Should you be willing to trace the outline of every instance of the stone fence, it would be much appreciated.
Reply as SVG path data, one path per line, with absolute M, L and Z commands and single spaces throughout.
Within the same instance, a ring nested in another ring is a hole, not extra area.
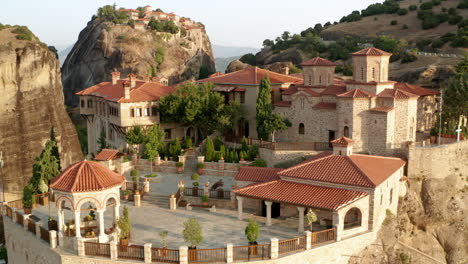
M 247 161 L 241 161 L 238 163 L 228 163 L 223 160 L 219 160 L 218 162 L 205 162 L 204 160 L 204 156 L 198 156 L 197 161 L 199 163 L 203 164 L 203 175 L 214 176 L 223 176 L 234 177 L 239 171 L 241 166 L 246 166 L 251 164 L 251 162 Z
M 178 157 L 178 161 L 164 160 L 163 161 L 160 157 L 156 157 L 153 163 L 146 159 L 139 159 L 135 156 L 132 157 L 132 163 L 134 164 L 134 168 L 141 171 L 151 171 L 151 169 L 156 172 L 179 173 L 183 173 L 185 168 L 186 162 L 186 156 L 183 155 Z M 177 162 L 180 162 L 184 165 L 181 167 L 177 167 Z

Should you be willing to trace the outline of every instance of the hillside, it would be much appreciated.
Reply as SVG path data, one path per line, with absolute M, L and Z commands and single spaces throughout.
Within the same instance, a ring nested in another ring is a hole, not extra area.
M 62 168 L 83 159 L 76 131 L 66 111 L 64 104 L 63 91 L 59 63 L 54 53 L 49 50 L 45 44 L 40 42 L 26 27 L 3 27 L 0 23 L 0 74 L 1 78 L 0 87 L 1 94 L 0 101 L 0 144 L 5 163 L 2 174 L 6 199 L 7 201 L 21 197 L 22 191 L 32 174 L 33 159 L 40 154 L 49 135 L 51 127 L 54 127 L 55 133 L 61 152 L 61 158 Z
M 169 84 L 174 84 L 186 80 L 198 78 L 201 72 L 205 75 L 215 71 L 214 60 L 210 41 L 202 25 L 185 18 L 180 18 L 180 21 L 190 21 L 190 27 L 181 22 L 164 24 L 166 20 L 159 22 L 154 22 L 154 28 L 135 28 L 140 24 L 126 16 L 118 21 L 110 19 L 105 15 L 95 16 L 80 33 L 78 40 L 64 62 L 62 69 L 65 99 L 66 104 L 70 106 L 76 106 L 78 101 L 74 93 L 101 82 L 110 80 L 110 72 L 115 71 L 120 71 L 124 77 L 132 72 L 142 79 L 145 75 L 169 78 Z M 111 10 L 113 16 L 120 11 Z M 103 8 L 113 8 L 107 6 Z

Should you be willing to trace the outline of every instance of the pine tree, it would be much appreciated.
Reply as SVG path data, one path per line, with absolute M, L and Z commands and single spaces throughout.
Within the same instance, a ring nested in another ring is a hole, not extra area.
M 206 161 L 211 162 L 214 158 L 214 148 L 213 141 L 208 137 L 206 141 L 206 150 L 205 157 Z
M 54 148 L 56 148 L 56 142 L 54 141 L 48 140 L 44 148 L 39 157 L 34 158 L 33 169 L 33 173 L 32 177 L 29 182 L 30 187 L 33 193 L 40 193 L 47 192 L 50 180 L 60 174 L 59 165 L 59 161 L 53 153 Z

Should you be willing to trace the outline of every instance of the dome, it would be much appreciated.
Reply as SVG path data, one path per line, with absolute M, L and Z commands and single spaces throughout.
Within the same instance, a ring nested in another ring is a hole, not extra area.
M 119 186 L 125 181 L 123 176 L 112 171 L 103 165 L 97 162 L 85 160 L 74 164 L 65 169 L 60 175 L 51 180 L 50 188 L 56 191 L 71 192 L 71 193 L 78 192 L 90 192 L 99 191 Z

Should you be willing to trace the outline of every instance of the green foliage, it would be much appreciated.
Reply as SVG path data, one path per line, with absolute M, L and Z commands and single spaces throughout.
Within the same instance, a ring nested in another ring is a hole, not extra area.
M 122 24 L 129 19 L 127 15 L 123 12 L 120 12 L 116 10 L 116 6 L 115 4 L 113 5 L 106 5 L 102 7 L 98 8 L 97 15 L 97 17 L 104 21 L 108 22 L 112 22 L 116 24 Z
M 362 19 L 362 15 L 361 15 L 360 11 L 355 10 L 350 14 L 341 18 L 340 21 L 340 23 L 348 22 L 352 22 L 361 20 Z
M 239 60 L 244 63 L 245 63 L 255 66 L 256 64 L 256 58 L 254 54 L 250 53 L 243 55 Z
M 201 198 L 202 202 L 206 203 L 207 202 L 209 201 L 209 196 L 207 195 L 202 195 Z
M 16 39 L 22 40 L 26 40 L 31 41 L 35 37 L 33 33 L 30 31 L 28 27 L 24 26 L 16 26 L 11 32 L 15 34 L 17 34 L 16 37 Z
M 460 27 L 457 31 L 457 32 L 451 44 L 451 46 L 455 47 L 459 47 L 468 48 L 468 25 L 463 26 L 465 27 Z
M 405 50 L 407 46 L 407 42 L 405 40 L 401 40 L 395 39 L 390 36 L 379 36 L 378 38 L 374 39 L 373 43 L 374 47 L 378 48 L 391 53 L 393 54 L 391 58 L 390 57 L 390 61 L 394 61 L 398 59 L 400 55 L 400 53 L 404 51 Z
M 8 257 L 7 250 L 5 246 L 1 246 L 3 247 L 0 247 L 0 259 L 5 260 L 5 263 L 8 263 Z M 1 27 L 0 29 L 1 31 Z
M 129 215 L 128 209 L 126 205 L 125 204 L 123 211 L 123 216 L 119 218 L 117 224 L 120 230 L 120 239 L 122 239 L 129 238 L 129 237 L 131 230 L 131 221 Z
M 252 164 L 252 166 L 257 167 L 267 167 L 267 162 L 265 160 L 261 159 L 256 159 Z
M 403 29 L 405 30 L 409 28 L 407 24 L 405 24 L 402 26 L 402 30 Z
M 195 181 L 199 180 L 199 176 L 200 178 L 199 174 L 195 173 L 194 172 L 191 176 L 191 178 L 194 182 Z
M 392 20 L 390 23 L 390 25 L 397 25 L 398 23 L 398 21 L 396 20 Z
M 305 217 L 307 222 L 310 226 L 311 232 L 312 230 L 313 223 L 317 221 L 318 219 L 318 218 L 314 211 L 311 211 L 313 210 L 309 208 Z
M 203 240 L 202 231 L 202 230 L 201 226 L 196 218 L 191 218 L 189 219 L 183 223 L 184 227 L 183 233 L 184 241 L 190 244 L 190 247 L 193 248 L 201 244 Z
M 173 159 L 174 160 L 178 160 L 178 155 L 179 157 L 182 153 L 182 148 L 180 142 L 180 141 L 177 137 L 175 140 L 170 142 L 168 145 L 168 153 Z
M 409 11 L 415 11 L 419 8 L 415 5 L 410 5 L 409 7 Z
M 398 15 L 401 16 L 406 15 L 408 12 L 408 10 L 404 8 L 400 8 L 397 12 Z
M 253 160 L 259 155 L 259 150 L 258 145 L 255 144 L 251 146 L 249 152 L 250 159 Z
M 137 177 L 139 175 L 139 171 L 135 169 L 132 169 L 130 175 L 131 176 L 133 177 Z
M 75 127 L 78 137 L 81 149 L 83 154 L 86 155 L 88 154 L 88 144 L 87 129 L 85 126 L 77 125 Z
M 289 74 L 303 73 L 302 72 L 302 70 L 295 65 L 293 63 L 289 69 Z
M 204 168 L 204 164 L 202 163 L 197 163 L 197 169 L 203 169 Z
M 213 141 L 208 137 L 206 141 L 206 150 L 205 157 L 206 161 L 210 162 L 213 161 L 214 157 L 215 148 L 214 147 Z
M 179 28 L 178 27 L 174 22 L 175 21 L 157 21 L 153 16 L 148 24 L 148 26 L 149 28 L 158 32 L 164 32 L 173 34 L 177 34 L 179 32 Z
M 442 47 L 445 43 L 443 40 L 439 39 L 433 41 L 431 46 L 432 46 L 433 49 L 437 49 Z
M 385 225 L 387 225 L 391 220 L 393 216 L 392 212 L 388 209 L 386 211 L 386 217 L 383 222 L 382 224 Z
M 425 2 L 420 5 L 420 10 L 429 10 L 433 8 L 433 3 L 431 2 Z
M 48 191 L 48 185 L 50 180 L 60 174 L 60 157 L 57 158 L 58 152 L 57 142 L 49 139 L 46 143 L 44 148 L 39 156 L 34 158 L 34 160 L 32 172 L 32 176 L 28 184 L 30 189 L 34 193 L 43 193 Z M 53 133 L 50 135 L 53 136 Z
M 191 137 L 186 137 L 184 141 L 184 148 L 187 149 L 192 148 L 193 146 L 192 140 Z
M 462 9 L 468 9 L 468 0 L 461 0 L 459 4 L 458 3 L 457 8 Z
M 158 177 L 158 174 L 154 173 L 149 174 L 144 176 L 146 178 L 154 178 Z
M 131 127 L 127 132 L 125 138 L 126 138 L 126 142 L 131 145 L 139 145 L 144 143 L 145 139 L 145 134 L 141 127 L 137 126 L 133 126 L 135 127 Z
M 269 132 L 264 125 L 264 121 L 272 114 L 272 106 L 271 102 L 272 102 L 271 94 L 272 90 L 270 85 L 270 81 L 268 75 L 263 79 L 261 80 L 259 88 L 258 96 L 256 104 L 256 127 L 259 139 L 264 139 L 264 140 L 268 139 Z
M 242 148 L 241 146 L 242 151 L 248 151 L 248 145 L 247 138 L 244 136 L 243 136 L 241 144 L 242 144 Z
M 192 185 L 194 187 L 198 187 L 199 186 L 199 182 L 193 182 Z
M 146 136 L 145 153 L 148 157 L 149 161 L 153 162 L 155 158 L 159 155 L 159 149 L 163 147 L 164 145 L 164 131 L 161 129 L 159 124 L 154 124 L 148 131 Z M 151 166 L 151 171 L 152 169 L 152 164 Z
M 130 27 L 134 27 L 135 23 L 136 22 L 132 19 L 129 19 L 128 23 L 127 23 Z
M 214 72 L 211 68 L 206 65 L 203 65 L 200 67 L 198 79 L 203 79 L 208 78 L 211 74 L 215 73 Z
M 58 170 L 61 171 L 61 166 L 59 150 L 58 144 L 55 137 L 54 127 L 51 127 L 50 132 L 50 139 L 48 140 L 55 142 L 55 145 L 52 145 L 51 148 L 51 155 L 55 157 L 57 161 L 58 165 Z
M 254 220 L 249 218 L 248 220 L 248 224 L 245 229 L 245 233 L 246 237 L 250 244 L 256 242 L 259 237 L 259 232 L 260 232 L 258 223 Z
M 455 25 L 459 23 L 463 20 L 463 17 L 459 15 L 453 15 L 455 16 L 450 16 L 448 20 L 448 23 L 452 25 Z
M 182 162 L 177 162 L 176 164 L 176 168 L 177 166 L 179 168 L 184 166 L 184 163 Z
M 33 191 L 30 185 L 28 185 L 24 187 L 23 192 L 23 196 L 22 201 L 23 199 L 23 204 L 24 208 L 31 208 L 33 203 Z
M 336 66 L 335 71 L 335 73 L 341 73 L 346 76 L 353 76 L 353 66 L 350 64 L 346 64 L 344 65 L 340 65 Z
M 444 91 L 444 95 L 443 99 L 444 104 L 443 119 L 443 124 L 447 123 L 448 129 L 453 131 L 456 126 L 457 126 L 460 116 L 467 116 L 468 114 L 468 53 L 465 53 L 464 59 L 457 65 L 456 70 L 457 70 L 455 76 L 451 77 L 447 87 Z
M 427 39 L 423 39 L 419 41 L 416 44 L 417 48 L 420 50 L 422 50 L 427 46 L 432 43 L 432 40 Z
M 405 253 L 403 252 L 402 251 L 399 255 L 400 260 L 402 264 L 410 264 L 411 262 L 411 257 Z
M 160 233 L 159 231 L 159 236 L 161 237 L 162 243 L 162 247 L 164 247 L 162 248 L 167 247 L 167 243 L 166 239 L 168 234 L 168 231 L 161 231 Z
M 416 56 L 415 52 L 404 52 L 402 56 L 401 63 L 407 63 L 412 62 L 417 60 L 417 56 Z

